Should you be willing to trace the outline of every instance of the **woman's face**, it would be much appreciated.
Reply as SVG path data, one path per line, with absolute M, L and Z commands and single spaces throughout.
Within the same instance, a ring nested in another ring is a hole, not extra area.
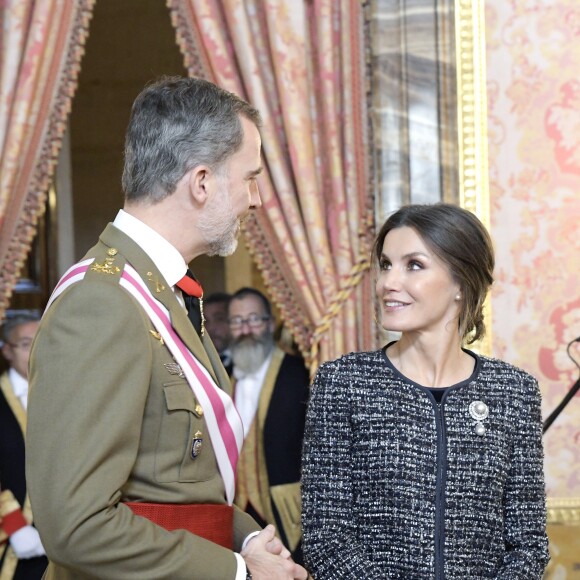
M 458 319 L 460 308 L 459 294 L 461 289 L 452 278 L 448 268 L 425 243 L 415 230 L 406 226 L 391 230 L 385 238 L 379 263 L 379 274 L 376 285 L 377 296 L 380 304 L 380 323 L 387 330 L 406 333 L 413 332 L 453 332 L 458 333 Z

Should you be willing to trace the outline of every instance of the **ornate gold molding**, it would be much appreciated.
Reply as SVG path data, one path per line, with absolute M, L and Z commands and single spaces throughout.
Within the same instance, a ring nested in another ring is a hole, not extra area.
M 461 206 L 473 212 L 489 230 L 490 226 L 487 141 L 487 113 L 484 0 L 455 0 L 455 51 L 457 83 L 458 172 L 459 190 L 459 202 Z M 474 346 L 474 350 L 490 356 L 492 343 L 491 326 L 491 302 L 488 295 L 484 311 L 486 330 L 486 336 Z
M 547 498 L 547 524 L 556 524 L 580 526 L 580 497 L 576 498 Z

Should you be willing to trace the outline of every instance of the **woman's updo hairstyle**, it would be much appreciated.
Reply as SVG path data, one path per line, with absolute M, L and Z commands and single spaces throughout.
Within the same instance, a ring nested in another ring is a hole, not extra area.
M 483 305 L 489 289 L 493 282 L 494 252 L 490 236 L 483 224 L 472 212 L 447 203 L 435 204 L 411 204 L 402 207 L 388 218 L 378 233 L 373 248 L 373 257 L 380 262 L 385 238 L 391 230 L 402 227 L 411 227 L 436 255 L 448 266 L 451 276 L 459 286 L 461 291 L 459 326 L 460 335 L 469 345 L 486 335 L 483 314 Z

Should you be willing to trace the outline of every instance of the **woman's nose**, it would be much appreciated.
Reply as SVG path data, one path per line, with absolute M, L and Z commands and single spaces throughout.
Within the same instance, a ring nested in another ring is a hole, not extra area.
M 384 290 L 391 290 L 396 291 L 400 289 L 401 285 L 401 275 L 399 271 L 393 267 L 388 270 L 384 270 L 381 272 L 380 283 L 380 287 Z

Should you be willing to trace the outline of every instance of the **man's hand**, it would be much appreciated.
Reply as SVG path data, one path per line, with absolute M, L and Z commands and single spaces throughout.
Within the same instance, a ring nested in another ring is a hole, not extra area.
M 276 535 L 273 539 L 266 543 L 266 549 L 269 553 L 273 554 L 278 555 L 285 559 L 291 559 L 291 552 L 285 547 L 280 539 Z
M 293 562 L 288 551 L 275 536 L 275 529 L 273 525 L 269 525 L 248 543 L 246 547 L 241 553 L 251 574 L 253 580 L 307 580 L 308 574 L 303 567 Z

